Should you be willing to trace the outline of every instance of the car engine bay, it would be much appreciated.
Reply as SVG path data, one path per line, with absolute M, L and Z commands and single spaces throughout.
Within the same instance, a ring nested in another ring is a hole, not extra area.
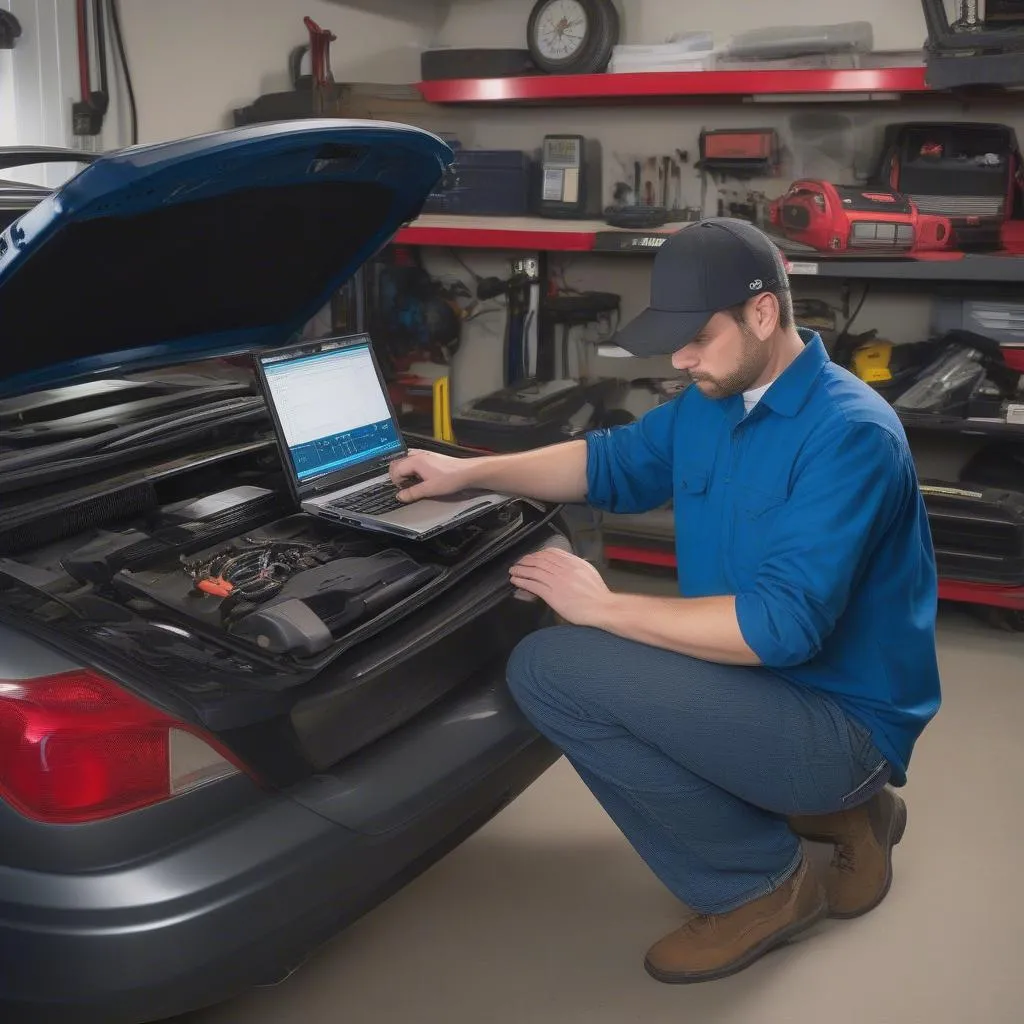
M 277 490 L 245 483 L 219 492 L 163 504 L 124 523 L 104 524 L 14 555 L 6 543 L 0 552 L 0 579 L 49 598 L 58 617 L 70 610 L 79 615 L 116 620 L 128 614 L 143 620 L 160 619 L 165 625 L 267 654 L 300 659 L 318 657 L 352 632 L 403 606 L 495 541 L 515 533 L 525 520 L 522 505 L 515 503 L 425 541 L 412 541 L 336 525 L 294 510 Z

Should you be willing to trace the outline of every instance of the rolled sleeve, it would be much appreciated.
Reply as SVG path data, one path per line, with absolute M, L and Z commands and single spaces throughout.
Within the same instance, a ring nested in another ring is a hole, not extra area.
M 788 501 L 769 533 L 766 558 L 759 567 L 753 586 L 736 595 L 736 614 L 743 639 L 765 666 L 782 668 L 800 664 L 816 656 L 847 605 L 851 593 L 883 536 L 914 494 L 915 473 L 906 444 L 878 423 L 859 423 L 821 438 L 801 459 Z
M 624 426 L 593 431 L 586 435 L 587 451 L 587 502 L 596 508 L 615 513 L 640 513 L 660 507 L 672 497 L 673 446 L 677 415 L 681 400 L 677 398 L 650 411 L 634 423 Z

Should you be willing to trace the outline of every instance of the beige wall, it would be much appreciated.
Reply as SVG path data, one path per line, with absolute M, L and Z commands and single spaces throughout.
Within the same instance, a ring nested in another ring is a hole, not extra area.
M 332 68 L 337 81 L 408 82 L 419 78 L 419 53 L 433 35 L 446 7 L 416 0 L 383 0 L 349 3 L 314 0 L 121 0 L 126 41 L 140 112 L 140 141 L 160 141 L 230 126 L 233 109 L 251 103 L 260 93 L 288 89 L 287 58 L 292 48 L 309 40 L 302 20 L 306 14 L 338 36 L 331 49 Z
M 732 33 L 748 29 L 789 24 L 833 24 L 856 19 L 873 22 L 876 49 L 920 48 L 926 35 L 920 0 L 859 0 L 858 4 L 843 0 L 716 0 L 712 3 L 689 0 L 617 0 L 624 24 L 623 42 L 650 43 L 663 41 L 671 33 L 687 31 L 710 31 L 722 42 Z M 451 45 L 521 45 L 533 0 L 454 0 L 439 39 Z
M 456 45 L 523 45 L 532 0 L 163 0 L 122 0 L 127 40 L 139 101 L 142 140 L 164 139 L 226 126 L 233 108 L 250 102 L 262 92 L 286 88 L 286 60 L 290 48 L 306 39 L 301 17 L 308 14 L 340 37 L 332 48 L 333 69 L 338 80 L 409 83 L 419 77 L 419 51 L 435 42 Z M 428 125 L 434 131 L 452 131 L 468 146 L 534 149 L 546 132 L 574 131 L 602 140 L 607 191 L 621 174 L 617 156 L 687 149 L 695 156 L 702 127 L 770 125 L 778 128 L 791 154 L 785 175 L 812 174 L 843 180 L 852 176 L 855 159 L 873 153 L 882 124 L 913 117 L 1004 120 L 1014 124 L 1024 138 L 1024 104 L 963 107 L 950 103 L 919 105 L 889 103 L 793 105 L 738 104 L 516 109 L 433 108 Z M 835 23 L 855 17 L 873 21 L 878 49 L 916 49 L 925 35 L 919 0 L 864 0 L 854 7 L 839 0 L 719 0 L 712 4 L 667 0 L 617 0 L 624 13 L 624 42 L 658 42 L 675 31 L 711 30 L 722 43 L 735 31 L 774 24 Z M 646 303 L 650 260 L 580 254 L 555 258 L 573 286 L 620 292 L 626 319 Z M 498 312 L 467 325 L 454 372 L 454 398 L 458 404 L 501 385 L 502 313 Z M 904 291 L 874 290 L 857 321 L 860 328 L 876 327 L 896 341 L 914 340 L 927 331 L 931 291 L 911 285 Z M 843 142 L 836 150 L 813 152 L 794 138 L 795 120 L 809 113 L 830 117 Z M 670 372 L 667 360 L 599 360 L 591 365 L 600 373 L 627 377 Z M 508 254 L 466 250 L 462 255 L 480 274 L 506 273 Z M 469 277 L 448 253 L 431 250 L 427 263 L 440 274 Z M 839 285 L 798 279 L 798 291 L 836 298 Z M 686 202 L 697 203 L 700 183 L 693 173 L 687 181 Z M 766 185 L 781 192 L 785 180 Z

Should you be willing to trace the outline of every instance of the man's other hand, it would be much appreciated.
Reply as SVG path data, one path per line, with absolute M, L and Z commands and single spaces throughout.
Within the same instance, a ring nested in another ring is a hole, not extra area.
M 510 580 L 517 589 L 533 595 L 544 601 L 566 622 L 576 625 L 594 625 L 602 619 L 613 596 L 595 567 L 580 557 L 557 548 L 547 548 L 523 558 L 510 568 Z

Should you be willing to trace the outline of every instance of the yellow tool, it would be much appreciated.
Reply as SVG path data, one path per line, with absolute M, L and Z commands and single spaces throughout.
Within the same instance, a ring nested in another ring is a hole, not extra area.
M 436 440 L 448 443 L 454 443 L 455 439 L 451 419 L 450 391 L 450 379 L 447 375 L 434 380 L 432 388 L 433 404 L 433 435 Z
M 855 352 L 853 357 L 854 371 L 859 378 L 868 383 L 877 383 L 892 380 L 890 365 L 893 344 L 889 342 L 880 342 L 862 347 Z

